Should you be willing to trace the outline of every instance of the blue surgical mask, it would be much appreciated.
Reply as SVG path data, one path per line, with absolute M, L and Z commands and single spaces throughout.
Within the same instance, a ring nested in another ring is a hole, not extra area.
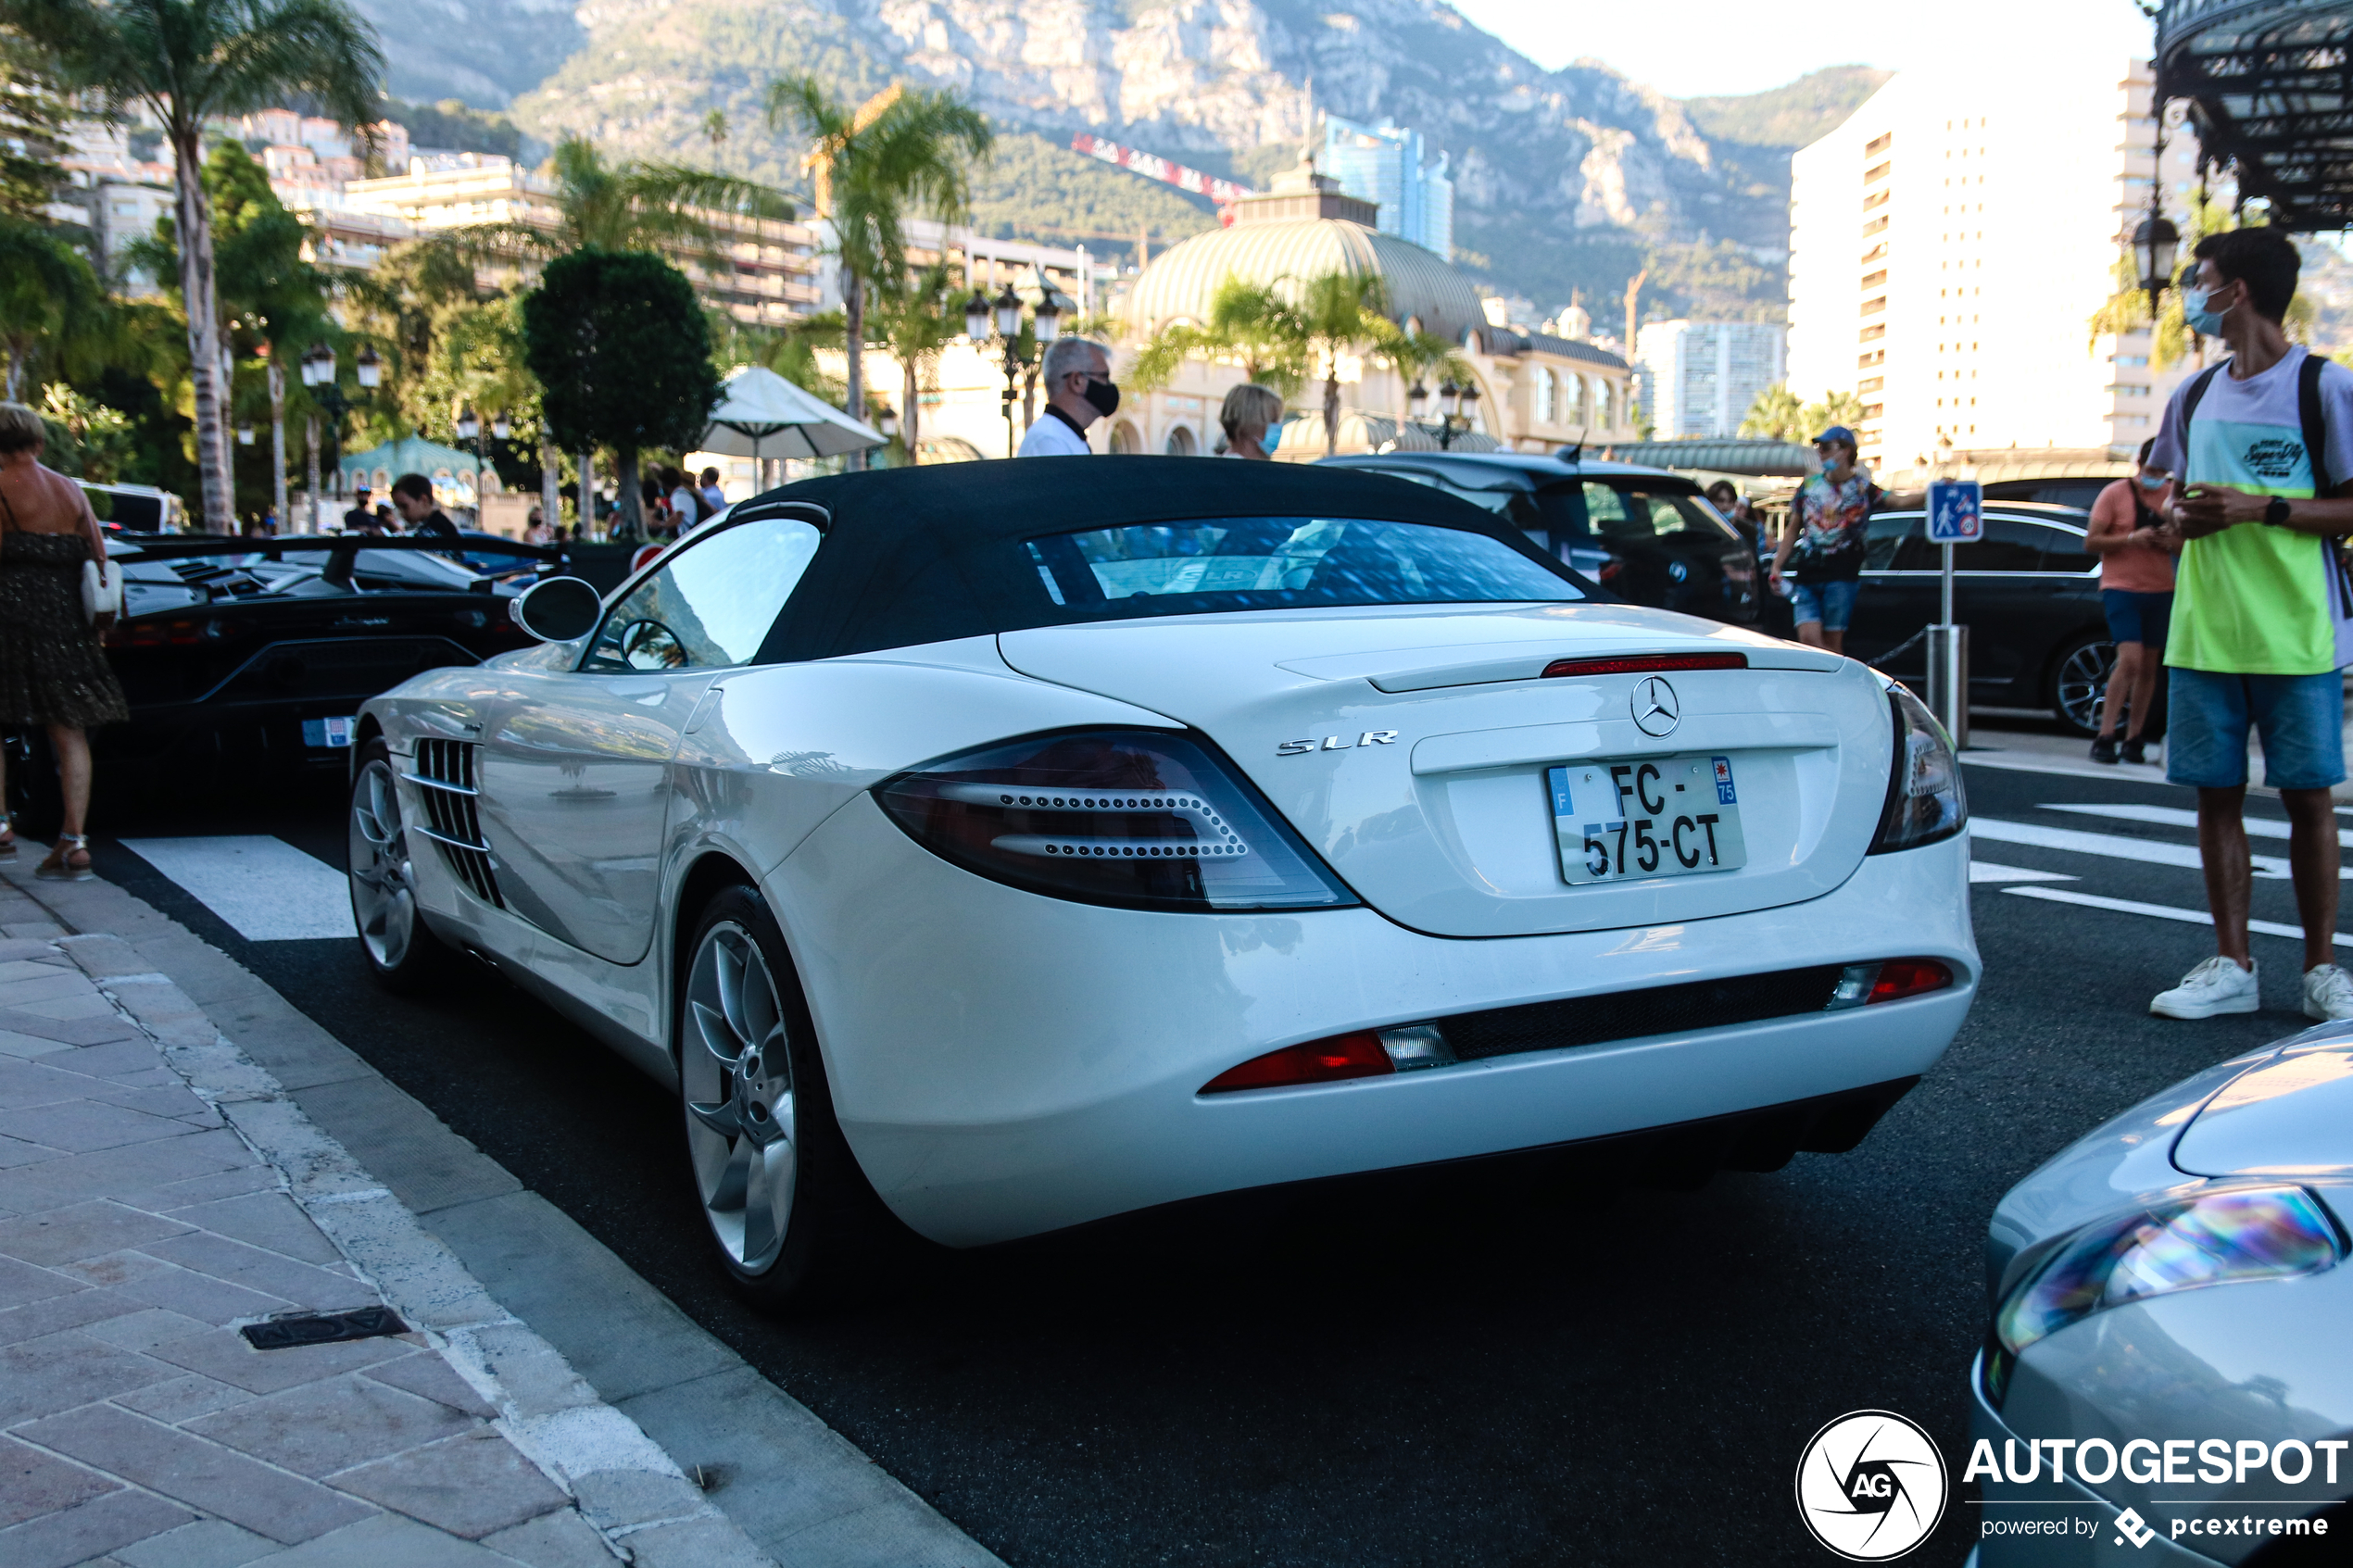
M 1263 451 L 1269 456 L 1273 455 L 1280 445 L 1284 427 L 1280 423 L 1267 426 L 1262 436 L 1260 443 Z
M 2185 324 L 2194 332 L 2205 336 L 2218 337 L 2221 335 L 2223 327 L 2222 316 L 2208 309 L 2208 303 L 2212 291 L 2201 288 L 2183 289 L 2182 296 Z
M 2137 475 L 2137 482 L 2144 489 L 2153 492 L 2162 489 L 2170 481 L 2171 475 L 2165 473 L 2145 471 Z

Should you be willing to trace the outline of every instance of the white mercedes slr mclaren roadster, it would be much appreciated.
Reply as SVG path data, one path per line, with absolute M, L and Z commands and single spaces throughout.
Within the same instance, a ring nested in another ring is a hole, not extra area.
M 356 735 L 350 883 L 369 961 L 388 985 L 419 985 L 457 950 L 482 957 L 678 1092 L 684 1142 L 724 1265 L 766 1304 L 828 1294 L 907 1229 L 951 1248 L 998 1242 L 1223 1192 L 1547 1149 L 1691 1175 L 1851 1148 L 1948 1046 L 1975 994 L 1962 787 L 1946 739 L 1915 699 L 1861 664 L 1731 627 L 1615 603 L 1491 513 L 1408 481 L 1329 468 L 1139 458 L 935 467 L 811 480 L 743 504 L 698 530 L 602 602 L 577 579 L 543 582 L 515 604 L 540 647 L 416 678 L 365 705 Z

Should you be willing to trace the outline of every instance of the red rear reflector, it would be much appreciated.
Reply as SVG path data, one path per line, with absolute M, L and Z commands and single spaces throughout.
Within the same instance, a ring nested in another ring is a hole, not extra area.
M 1198 1092 L 1206 1094 L 1337 1081 L 1393 1073 L 1394 1066 L 1374 1032 L 1357 1032 L 1324 1040 L 1289 1047 L 1243 1062 L 1211 1080 Z
M 1950 986 L 1953 977 L 1950 969 L 1942 962 L 1930 959 L 1910 958 L 1891 960 L 1883 962 L 1865 1001 L 1867 1005 L 1905 998 Z
M 1746 669 L 1746 659 L 1743 653 L 1696 653 L 1692 654 L 1622 656 L 1555 660 L 1541 671 L 1544 678 L 1579 677 L 1702 670 Z

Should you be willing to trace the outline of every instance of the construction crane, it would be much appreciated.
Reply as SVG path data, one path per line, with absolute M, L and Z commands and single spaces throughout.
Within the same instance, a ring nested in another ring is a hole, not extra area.
M 1233 203 L 1256 194 L 1252 188 L 1200 171 L 1162 157 L 1082 132 L 1075 135 L 1070 148 L 1074 151 L 1212 200 L 1218 207 L 1221 223 L 1231 226 Z

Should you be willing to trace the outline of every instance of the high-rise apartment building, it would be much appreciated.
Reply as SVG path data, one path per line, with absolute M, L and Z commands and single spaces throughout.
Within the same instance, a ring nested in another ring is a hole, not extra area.
M 1388 124 L 1366 126 L 1327 115 L 1321 165 L 1322 171 L 1340 181 L 1342 193 L 1378 204 L 1378 229 L 1414 243 L 1450 262 L 1453 257 L 1453 183 L 1446 176 L 1447 157 L 1441 153 L 1434 168 L 1427 163 L 1423 139 L 1419 132 Z
M 1807 401 L 1842 390 L 1860 400 L 1862 457 L 1889 474 L 1935 460 L 1940 451 L 2018 447 L 2131 447 L 2149 434 L 2179 374 L 2152 375 L 2148 332 L 2094 333 L 2091 319 L 2120 286 L 2129 233 L 2146 213 L 2158 170 L 2147 62 L 2035 56 L 2030 50 L 2003 73 L 1898 74 L 1835 131 L 1793 157 L 1789 383 Z M 2166 151 L 2168 204 L 2177 220 L 2196 152 L 2187 129 L 2172 130 Z
M 1778 323 L 1677 320 L 1643 324 L 1638 331 L 1634 358 L 1640 403 L 1655 439 L 1733 437 L 1758 394 L 1786 378 L 1787 329 Z

